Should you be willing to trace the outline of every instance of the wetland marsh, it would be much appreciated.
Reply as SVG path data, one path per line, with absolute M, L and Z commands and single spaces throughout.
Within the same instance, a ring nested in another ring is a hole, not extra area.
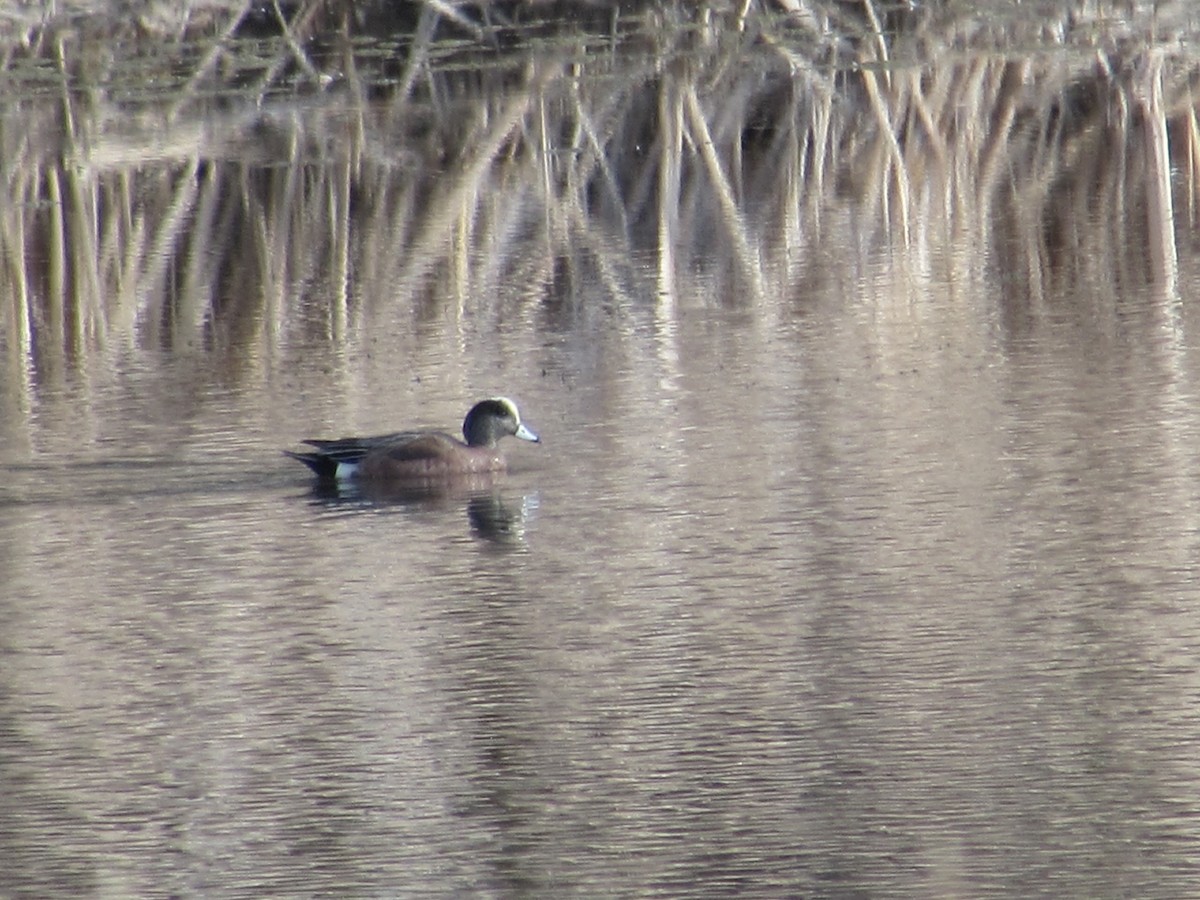
M 9 6 L 0 17 L 0 355 L 0 896 L 336 896 L 1181 897 L 1200 893 L 1200 258 L 1197 254 L 1199 18 L 1188 2 L 1003 4 L 782 2 L 739 5 L 138 3 L 120 19 L 96 3 Z M 280 451 L 304 439 L 456 425 L 473 399 L 512 395 L 543 443 L 508 448 L 509 474 L 465 490 L 323 490 Z

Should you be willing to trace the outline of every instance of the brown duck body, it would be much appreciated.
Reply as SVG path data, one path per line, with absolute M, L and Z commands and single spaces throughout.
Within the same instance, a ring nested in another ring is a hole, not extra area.
M 478 403 L 468 412 L 463 425 L 465 442 L 439 431 L 410 431 L 370 437 L 352 437 L 333 440 L 311 439 L 303 442 L 316 449 L 304 452 L 283 451 L 287 455 L 304 463 L 323 480 L 339 481 L 352 478 L 375 481 L 425 480 L 464 475 L 504 472 L 507 464 L 497 445 L 502 437 L 511 435 L 524 440 L 538 442 L 539 438 L 521 422 L 516 405 L 506 398 L 492 398 Z
M 411 477 L 427 478 L 448 475 L 459 475 L 505 471 L 506 460 L 495 446 L 471 446 L 445 433 L 430 432 L 416 435 L 408 439 L 382 446 L 364 456 L 358 466 L 357 477 L 365 479 L 391 479 Z

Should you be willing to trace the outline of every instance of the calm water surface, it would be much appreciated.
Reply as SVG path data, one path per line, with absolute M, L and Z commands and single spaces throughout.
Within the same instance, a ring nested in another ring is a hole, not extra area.
M 761 311 L 685 303 L 668 324 L 649 303 L 586 336 L 529 328 L 501 350 L 487 329 L 448 329 L 418 358 L 377 353 L 330 389 L 329 367 L 298 352 L 248 390 L 227 384 L 218 355 L 179 358 L 131 352 L 91 378 L 86 410 L 71 383 L 44 397 L 30 417 L 6 421 L 1 570 L 4 894 L 205 895 L 609 894 L 1185 896 L 1199 883 L 1197 590 L 1197 353 L 1190 315 L 1170 334 L 1160 326 L 1164 302 L 1145 292 L 1087 341 L 1071 316 L 1033 320 L 1018 338 L 996 326 L 999 296 L 951 294 L 934 283 L 897 308 L 866 307 L 866 297 L 894 290 L 886 272 Z M 510 447 L 511 475 L 491 491 L 438 497 L 322 496 L 278 449 L 308 434 L 457 421 L 468 399 L 502 389 L 515 395 L 545 443 Z
M 368 143 L 362 159 L 261 165 L 223 157 L 178 173 L 158 157 L 70 190 L 95 198 L 105 279 L 128 258 L 155 284 L 216 286 L 172 293 L 161 309 L 132 290 L 80 304 L 82 321 L 127 318 L 52 354 L 52 321 L 0 330 L 0 897 L 615 896 L 1180 898 L 1200 895 L 1200 663 L 1200 273 L 1180 197 L 1178 259 L 1102 266 L 1105 247 L 1148 259 L 1147 216 L 1130 188 L 1127 231 L 1073 218 L 1088 206 L 1063 204 L 1063 221 L 1031 227 L 1048 271 L 1022 274 L 996 254 L 1006 239 L 914 225 L 914 243 L 882 241 L 877 209 L 808 202 L 801 164 L 779 181 L 821 226 L 804 259 L 770 256 L 758 291 L 737 287 L 752 251 L 736 246 L 742 221 L 687 189 L 653 249 L 604 251 L 605 224 L 569 202 L 540 209 L 513 185 L 552 171 L 508 166 L 506 132 L 480 129 L 498 163 L 493 179 L 409 189 L 409 157 Z M 428 424 L 453 431 L 473 400 L 510 394 L 544 443 L 511 443 L 506 479 L 433 493 L 315 490 L 305 469 L 279 453 L 303 439 Z M 155 201 L 196 218 L 143 247 L 196 235 L 195 256 L 137 257 L 112 235 L 144 236 L 139 215 Z M 524 89 L 468 107 L 488 124 L 558 108 Z M 231 222 L 264 284 L 206 266 Z M 645 105 L 693 129 L 696 84 L 683 82 Z M 912 217 L 937 220 L 941 208 L 914 168 Z M 868 173 L 882 168 L 866 151 L 876 112 L 865 129 L 843 128 Z M 430 256 L 394 275 L 385 263 L 424 241 Z M 470 206 L 459 221 L 382 212 Z M 579 241 L 578 258 L 561 259 L 540 230 Z M 35 160 L 19 181 L 33 198 L 44 181 Z M 317 249 L 298 262 L 284 251 L 304 233 Z M 596 191 L 597 209 L 626 200 L 612 184 Z M 442 252 L 439 227 L 471 252 Z M 1014 85 L 1000 60 L 986 84 Z M 951 165 L 945 194 L 967 194 Z M 410 243 L 390 222 L 415 222 Z M 190 310 L 179 297 L 216 297 Z

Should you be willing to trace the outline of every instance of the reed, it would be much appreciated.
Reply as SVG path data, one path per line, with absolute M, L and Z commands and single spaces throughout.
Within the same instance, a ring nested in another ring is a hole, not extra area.
M 35 370 L 136 344 L 235 352 L 251 340 L 266 361 L 296 341 L 352 342 L 394 316 L 462 315 L 472 304 L 500 317 L 547 298 L 647 307 L 668 318 L 681 303 L 746 304 L 777 317 L 832 265 L 856 272 L 873 253 L 901 254 L 928 279 L 950 264 L 966 279 L 1004 270 L 1007 290 L 1036 303 L 1062 279 L 1152 278 L 1172 294 L 1178 265 L 1177 224 L 1195 221 L 1200 136 L 1193 90 L 1200 64 L 1178 39 L 1188 25 L 1185 3 L 1136 4 L 1115 32 L 1109 3 L 1068 4 L 1037 22 L 998 10 L 985 18 L 958 15 L 954 4 L 928 3 L 909 13 L 877 3 L 739 3 L 702 12 L 685 5 L 619 13 L 586 6 L 584 16 L 529 19 L 537 5 L 423 3 L 405 21 L 375 7 L 310 0 L 269 9 L 245 2 L 146 7 L 134 33 L 98 42 L 81 26 L 10 10 L 0 27 L 4 42 L 0 165 L 7 201 L 0 210 L 0 330 L 12 382 L 28 386 Z M 1009 48 L 1035 43 L 1040 51 L 1016 56 Z

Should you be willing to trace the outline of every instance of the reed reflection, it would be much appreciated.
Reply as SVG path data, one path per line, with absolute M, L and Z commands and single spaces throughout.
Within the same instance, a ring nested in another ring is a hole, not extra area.
M 321 74 L 344 57 L 322 56 L 319 42 L 293 78 L 316 90 L 299 105 L 281 67 L 265 66 L 254 90 L 222 77 L 211 61 L 169 90 L 110 105 L 93 102 L 103 87 L 74 91 L 84 60 L 63 60 L 59 93 L 33 92 L 32 41 L 7 61 L 11 85 L 0 140 L 11 200 L 0 213 L 0 233 L 11 265 L 0 268 L 13 412 L 28 408 L 47 376 L 135 340 L 140 344 L 223 354 L 236 382 L 261 382 L 266 361 L 296 345 L 356 349 L 400 308 L 420 323 L 456 309 L 510 319 L 566 281 L 596 284 L 596 303 L 627 308 L 648 297 L 668 321 L 682 296 L 773 309 L 831 271 L 861 271 L 881 248 L 909 259 L 915 272 L 948 265 L 959 280 L 1004 277 L 1002 296 L 1034 303 L 1061 277 L 1088 278 L 1109 295 L 1129 273 L 1162 284 L 1168 301 L 1177 279 L 1179 206 L 1195 207 L 1200 133 L 1191 86 L 1200 65 L 1189 57 L 1118 40 L 1140 26 L 1124 4 L 1090 4 L 1086 10 L 1049 12 L 1039 21 L 997 17 L 981 31 L 973 14 L 932 16 L 918 8 L 864 21 L 840 5 L 819 24 L 795 11 L 781 32 L 741 31 L 747 22 L 614 14 L 604 52 L 595 52 L 594 20 L 562 22 L 557 41 L 523 43 L 507 30 L 498 55 L 490 22 L 475 25 L 484 52 L 437 44 L 439 12 L 423 4 L 417 17 L 364 13 L 360 26 L 396 30 L 405 53 L 399 79 L 371 33 L 339 79 Z M 1186 5 L 1166 3 L 1145 23 L 1160 37 L 1187 29 Z M 1010 49 L 1035 35 L 1059 52 L 1015 58 Z M 243 46 L 237 29 L 217 54 L 233 63 Z M 294 58 L 296 34 L 278 35 L 281 59 Z M 256 61 L 267 22 L 251 28 Z M 127 127 L 112 127 L 112 110 L 127 110 Z M 61 95 L 73 128 L 59 128 Z M 108 63 L 129 49 L 116 40 Z

